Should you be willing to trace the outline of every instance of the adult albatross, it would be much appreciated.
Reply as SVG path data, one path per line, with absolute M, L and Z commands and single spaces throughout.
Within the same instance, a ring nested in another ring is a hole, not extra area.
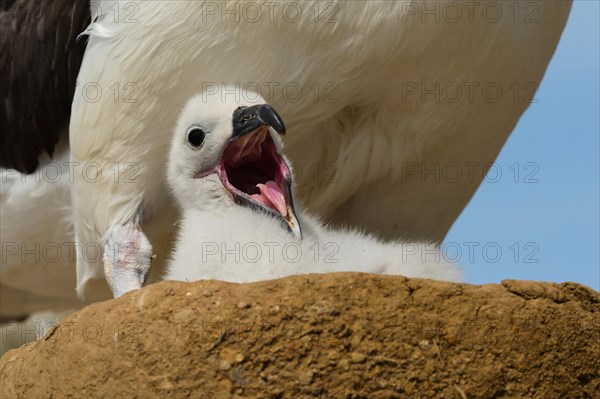
M 256 90 L 282 114 L 289 128 L 303 132 L 286 139 L 287 154 L 296 166 L 299 198 L 312 210 L 332 223 L 357 226 L 389 238 L 404 236 L 440 241 L 483 179 L 486 164 L 494 160 L 521 115 L 525 111 L 555 49 L 567 19 L 571 4 L 567 1 L 446 3 L 440 2 L 334 1 L 320 8 L 311 1 L 257 3 L 252 10 L 242 2 L 179 1 L 120 2 L 92 1 L 92 23 L 86 32 L 90 37 L 79 73 L 70 119 L 70 141 L 72 161 L 80 165 L 74 172 L 73 201 L 75 231 L 79 242 L 104 244 L 111 231 L 141 220 L 140 230 L 149 237 L 158 266 L 166 259 L 175 212 L 167 199 L 163 173 L 170 131 L 184 102 L 196 92 L 221 83 L 240 84 L 236 94 L 243 96 L 246 88 Z M 78 292 L 91 299 L 104 284 L 102 260 L 77 258 Z M 2 164 L 12 166 L 10 158 L 27 150 L 20 146 L 3 152 Z M 2 130 L 4 144 L 19 133 Z M 449 176 L 443 173 L 448 165 L 460 172 Z

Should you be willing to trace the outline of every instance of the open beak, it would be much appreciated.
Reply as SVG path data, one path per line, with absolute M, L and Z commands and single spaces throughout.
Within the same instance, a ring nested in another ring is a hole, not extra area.
M 288 164 L 282 155 L 278 152 L 271 134 L 271 130 L 280 135 L 285 134 L 285 126 L 280 116 L 271 106 L 264 104 L 238 108 L 233 115 L 233 133 L 231 138 L 223 152 L 217 172 L 224 186 L 232 195 L 235 201 L 239 204 L 263 211 L 281 221 L 295 237 L 302 238 L 301 228 L 295 212 L 291 184 L 292 177 Z

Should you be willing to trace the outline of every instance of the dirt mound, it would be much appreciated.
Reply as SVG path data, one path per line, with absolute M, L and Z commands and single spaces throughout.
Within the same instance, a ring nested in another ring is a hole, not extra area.
M 66 319 L 43 339 L 9 352 L 0 360 L 1 398 L 40 398 L 45 397 L 126 398 L 205 397 L 209 398 L 252 397 L 295 398 L 315 396 L 337 398 L 494 398 L 503 397 L 554 398 L 597 398 L 600 391 L 600 294 L 586 287 L 572 283 L 556 284 L 505 280 L 501 285 L 475 286 L 387 276 L 343 273 L 292 277 L 280 280 L 241 285 L 212 281 L 189 283 L 163 282 L 117 299 L 91 305 Z

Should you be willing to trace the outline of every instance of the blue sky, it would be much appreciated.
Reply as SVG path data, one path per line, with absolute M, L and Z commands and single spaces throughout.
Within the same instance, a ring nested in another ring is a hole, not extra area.
M 501 152 L 497 161 L 506 176 L 496 182 L 484 181 L 445 239 L 443 247 L 449 257 L 460 257 L 460 262 L 466 269 L 468 282 L 477 284 L 495 282 L 505 279 L 524 279 L 559 282 L 576 281 L 600 291 L 599 225 L 600 147 L 599 15 L 599 1 L 576 1 L 559 45 L 536 95 L 538 103 L 532 104 L 523 116 Z

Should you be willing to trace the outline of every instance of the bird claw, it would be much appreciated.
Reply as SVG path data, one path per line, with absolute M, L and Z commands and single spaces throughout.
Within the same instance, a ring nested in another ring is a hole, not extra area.
M 152 258 L 154 257 L 152 247 L 148 239 L 143 233 L 136 218 L 124 225 L 114 226 L 109 230 L 104 248 L 104 253 L 103 258 L 105 277 L 112 291 L 115 298 L 120 296 L 127 292 L 141 288 L 144 284 L 149 273 Z

